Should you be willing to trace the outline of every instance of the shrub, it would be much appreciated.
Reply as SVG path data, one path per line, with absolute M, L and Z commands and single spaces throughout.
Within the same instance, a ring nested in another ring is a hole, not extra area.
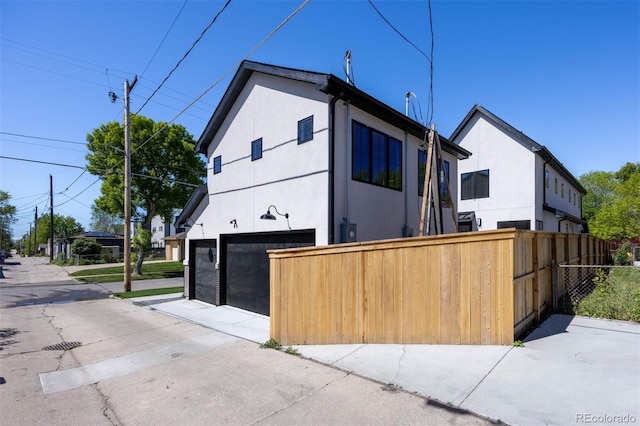
M 632 246 L 630 241 L 626 241 L 618 247 L 614 255 L 614 265 L 632 265 L 632 259 L 631 254 L 632 250 Z

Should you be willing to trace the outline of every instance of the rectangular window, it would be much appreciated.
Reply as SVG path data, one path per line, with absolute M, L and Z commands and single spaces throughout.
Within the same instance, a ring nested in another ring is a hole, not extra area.
M 545 172 L 545 185 L 548 190 L 549 187 L 549 172 L 547 169 Z
M 538 231 L 542 231 L 544 230 L 544 226 L 543 221 L 540 220 L 536 220 L 536 230 Z
M 427 155 L 426 151 L 419 150 L 418 153 L 418 195 L 423 197 L 424 189 L 424 182 L 426 169 Z
M 571 203 L 572 196 L 571 189 L 568 189 L 568 195 L 569 203 Z
M 158 231 L 161 232 L 163 231 L 163 226 L 159 226 Z
M 216 174 L 220 173 L 221 171 L 221 156 L 218 156 L 214 158 L 213 167 L 213 173 Z
M 565 194 L 564 187 L 564 183 L 561 183 L 561 196 L 563 199 Z
M 262 158 L 262 138 L 261 138 L 251 142 L 251 157 L 252 161 L 254 161 Z
M 468 199 L 485 198 L 489 197 L 489 169 L 467 173 L 463 173 L 461 176 L 461 199 L 465 200 Z
M 354 121 L 352 125 L 352 135 L 353 139 L 352 148 L 352 179 L 359 181 L 369 183 L 401 191 L 402 187 L 402 145 L 401 141 Z
M 497 222 L 497 228 L 499 229 L 514 228 L 524 230 L 530 230 L 530 220 L 518 220 L 516 221 L 501 221 Z
M 573 198 L 573 204 L 576 205 L 576 194 L 574 191 Z
M 557 178 L 554 178 L 554 191 L 557 195 L 558 191 L 558 182 Z
M 302 120 L 298 121 L 298 144 L 304 143 L 313 139 L 313 115 Z
M 450 202 L 450 195 L 448 191 L 449 173 L 449 161 L 444 161 L 438 165 L 439 173 L 439 189 L 440 199 L 444 202 Z M 444 167 L 443 169 L 442 164 Z

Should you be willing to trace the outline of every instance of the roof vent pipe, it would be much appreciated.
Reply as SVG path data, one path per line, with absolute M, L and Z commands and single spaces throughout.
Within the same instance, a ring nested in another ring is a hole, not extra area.
M 347 82 L 355 87 L 355 82 L 352 74 L 351 59 L 351 52 L 352 51 L 348 50 L 345 52 L 345 56 L 343 62 L 343 66 L 344 70 L 347 80 Z

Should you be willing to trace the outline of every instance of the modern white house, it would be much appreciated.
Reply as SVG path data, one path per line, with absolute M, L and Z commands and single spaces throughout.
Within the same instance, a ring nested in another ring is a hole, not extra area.
M 180 210 L 176 210 L 172 218 L 166 219 L 158 215 L 152 217 L 150 226 L 151 238 L 151 243 L 153 248 L 165 248 L 165 238 L 176 234 L 176 230 L 174 224 L 175 220 Z
M 586 223 L 582 218 L 581 198 L 587 192 L 582 185 L 546 147 L 539 144 L 480 105 L 474 105 L 449 138 L 451 142 L 473 153 L 472 157 L 458 165 L 458 207 L 461 215 L 475 215 L 477 230 L 489 230 L 514 227 L 520 229 L 575 233 L 585 232 Z
M 207 184 L 196 191 L 176 220 L 176 228 L 186 230 L 185 291 L 186 296 L 217 304 L 227 304 L 265 314 L 269 314 L 269 276 L 268 249 L 395 238 L 417 234 L 419 228 L 422 186 L 419 170 L 426 162 L 425 143 L 428 131 L 424 126 L 334 75 L 245 61 L 238 69 L 198 142 L 195 149 L 207 156 Z M 470 157 L 468 150 L 441 137 L 442 152 L 438 176 L 442 193 L 446 191 L 445 175 L 458 176 L 458 161 Z M 441 232 L 456 232 L 452 213 L 444 208 Z M 450 194 L 441 193 L 442 198 L 458 200 L 457 185 L 451 185 Z

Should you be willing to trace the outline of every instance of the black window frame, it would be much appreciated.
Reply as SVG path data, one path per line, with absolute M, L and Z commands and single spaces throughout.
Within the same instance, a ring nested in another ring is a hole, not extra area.
M 460 187 L 460 194 L 461 200 L 477 199 L 490 197 L 490 170 L 487 169 L 480 170 L 461 174 Z M 478 176 L 482 176 L 486 173 L 486 190 L 484 190 L 484 186 L 481 187 L 482 182 L 478 183 L 477 184 Z M 470 176 L 470 184 L 466 184 L 466 176 Z
M 263 151 L 262 142 L 262 137 L 251 142 L 251 161 L 255 161 L 262 158 Z
M 314 132 L 313 127 L 313 115 L 298 121 L 298 144 L 302 144 L 309 141 L 313 140 L 313 136 Z
M 222 167 L 221 159 L 221 155 L 214 157 L 213 162 L 213 175 L 221 173 L 221 165 Z
M 450 163 L 443 159 L 444 171 L 442 168 L 442 164 L 438 163 L 438 184 L 440 195 L 440 201 L 447 202 L 451 201 L 450 191 L 447 191 L 447 187 L 450 187 L 450 180 L 449 176 L 450 172 Z M 422 198 L 424 190 L 424 179 L 426 171 L 427 153 L 425 150 L 418 149 L 418 196 Z M 447 182 L 442 178 L 446 177 L 446 181 Z
M 352 180 L 403 192 L 403 176 L 402 141 L 359 122 L 352 120 Z

